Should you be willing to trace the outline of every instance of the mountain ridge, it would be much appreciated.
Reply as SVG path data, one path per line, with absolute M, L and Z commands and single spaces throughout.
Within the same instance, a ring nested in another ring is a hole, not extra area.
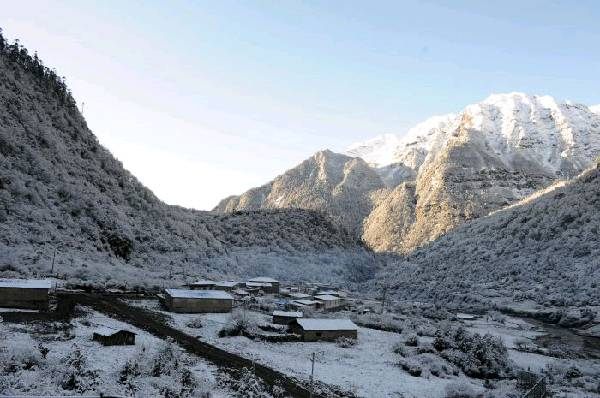
M 585 105 L 559 102 L 548 96 L 533 96 L 515 92 L 506 94 L 495 94 L 476 104 L 469 105 L 460 113 L 434 117 L 416 126 L 406 138 L 390 135 L 379 136 L 365 142 L 352 145 L 345 155 L 360 155 L 362 171 L 369 181 L 364 185 L 354 183 L 352 194 L 357 206 L 329 206 L 335 188 L 313 183 L 309 178 L 303 180 L 297 168 L 292 168 L 274 180 L 287 179 L 288 183 L 280 187 L 278 197 L 288 196 L 288 200 L 280 202 L 251 190 L 244 194 L 227 198 L 214 210 L 218 212 L 246 208 L 245 202 L 252 203 L 252 208 L 295 207 L 317 209 L 326 212 L 377 251 L 406 253 L 437 238 L 467 220 L 479 217 L 518 201 L 558 180 L 572 178 L 591 164 L 600 152 L 600 117 Z M 340 174 L 349 157 L 342 164 L 328 169 L 325 173 Z M 294 200 L 293 196 L 300 185 L 303 193 L 303 201 Z M 306 176 L 308 167 L 306 161 L 301 164 Z M 324 172 L 315 165 L 313 172 Z

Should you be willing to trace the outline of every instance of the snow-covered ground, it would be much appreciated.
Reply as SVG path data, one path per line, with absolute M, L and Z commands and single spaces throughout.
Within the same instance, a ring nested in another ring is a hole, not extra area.
M 481 383 L 461 375 L 457 377 L 440 378 L 424 373 L 422 377 L 413 377 L 396 365 L 401 357 L 393 352 L 393 346 L 397 343 L 405 341 L 407 336 L 394 333 L 359 327 L 358 334 L 358 344 L 348 348 L 341 348 L 334 343 L 322 342 L 310 342 L 272 343 L 249 339 L 245 337 L 231 337 L 219 338 L 218 333 L 229 320 L 232 314 L 179 314 L 163 312 L 171 317 L 172 326 L 228 351 L 236 353 L 300 379 L 309 380 L 311 369 L 311 354 L 318 353 L 315 368 L 315 376 L 316 380 L 352 391 L 363 397 L 445 397 L 445 388 L 449 383 L 462 382 L 472 385 L 475 390 L 482 390 Z M 260 323 L 270 323 L 271 317 L 265 314 L 249 311 L 247 316 L 255 317 Z M 156 305 L 151 302 L 132 301 L 131 304 L 157 309 Z M 200 319 L 202 328 L 187 327 L 190 322 Z M 423 342 L 433 339 L 424 337 Z
M 178 370 L 159 377 L 143 377 L 143 370 L 141 376 L 132 381 L 137 391 L 133 392 L 126 389 L 126 383 L 121 381 L 122 371 L 127 361 L 132 360 L 141 367 L 149 365 L 166 343 L 144 331 L 91 310 L 82 307 L 82 315 L 66 323 L 58 322 L 46 323 L 14 324 L 0 321 L 0 395 L 44 395 L 98 393 L 143 397 L 156 396 L 163 386 L 177 386 L 181 375 Z M 176 346 L 172 346 L 185 367 L 190 370 L 199 385 L 195 392 L 210 391 L 213 397 L 223 398 L 231 396 L 227 390 L 217 386 L 215 366 L 181 352 Z M 136 346 L 104 346 L 92 340 L 92 332 L 100 330 L 117 330 L 124 329 L 136 333 Z M 78 385 L 72 389 L 63 388 L 71 370 L 68 363 L 77 357 L 73 354 L 76 349 L 80 350 L 84 362 L 81 366 L 74 364 L 72 369 L 80 368 Z M 44 357 L 41 353 L 48 350 Z

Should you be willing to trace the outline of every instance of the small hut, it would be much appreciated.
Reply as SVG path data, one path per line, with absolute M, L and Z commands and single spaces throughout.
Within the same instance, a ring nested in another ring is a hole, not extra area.
M 126 345 L 135 345 L 135 338 L 136 334 L 130 331 L 126 330 L 120 330 L 116 331 L 113 329 L 104 329 L 96 331 L 93 334 L 92 340 L 100 342 L 103 346 Z
M 302 336 L 302 340 L 306 342 L 317 341 L 334 341 L 342 337 L 357 339 L 357 332 L 358 328 L 353 322 L 348 319 L 315 319 L 299 318 L 290 323 L 290 330 L 294 333 Z

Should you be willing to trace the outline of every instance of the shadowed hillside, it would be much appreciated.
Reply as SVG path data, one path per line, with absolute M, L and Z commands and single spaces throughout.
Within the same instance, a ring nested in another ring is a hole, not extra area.
M 373 256 L 344 230 L 335 226 L 319 212 L 304 210 L 274 210 L 237 212 L 221 215 L 166 205 L 124 168 L 98 140 L 88 128 L 63 80 L 17 43 L 8 45 L 3 38 L 0 42 L 0 187 L 0 275 L 49 272 L 54 251 L 57 250 L 55 272 L 75 281 L 116 284 L 137 284 L 162 283 L 169 277 L 178 279 L 201 275 L 235 275 L 265 272 L 292 278 L 304 273 L 322 279 L 345 278 L 348 266 L 355 268 L 355 263 L 368 268 Z M 322 272 L 309 272 L 313 267 Z

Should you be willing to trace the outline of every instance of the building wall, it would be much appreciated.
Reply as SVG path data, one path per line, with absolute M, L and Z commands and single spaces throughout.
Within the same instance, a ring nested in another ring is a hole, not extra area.
M 49 298 L 48 289 L 32 289 L 16 288 L 10 287 L 12 288 L 0 288 L 0 307 L 47 310 L 49 305 Z
M 173 312 L 190 313 L 212 313 L 231 312 L 232 308 L 233 300 L 217 299 L 205 299 L 183 298 L 173 298 L 167 295 L 165 302 L 168 308 Z
M 292 322 L 296 320 L 298 318 L 292 317 L 278 316 L 274 315 L 273 318 L 272 323 L 274 324 L 287 325 Z
M 302 333 L 303 341 L 307 342 L 316 341 L 334 341 L 341 337 L 345 337 L 357 339 L 357 331 L 305 331 Z

